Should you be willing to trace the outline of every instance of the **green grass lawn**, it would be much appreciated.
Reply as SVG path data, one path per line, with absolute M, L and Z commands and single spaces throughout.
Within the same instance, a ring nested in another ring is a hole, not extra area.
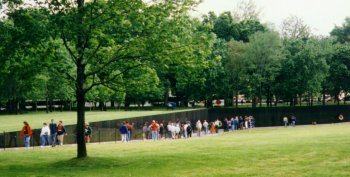
M 12 131 L 20 131 L 23 125 L 23 121 L 28 121 L 32 128 L 38 128 L 42 127 L 43 122 L 49 123 L 51 119 L 55 119 L 57 121 L 62 120 L 65 125 L 76 124 L 77 120 L 76 119 L 76 112 L 53 112 L 48 114 L 45 112 L 29 112 L 29 113 L 18 115 L 0 115 L 0 132 L 7 131 L 5 132 Z M 184 111 L 189 111 L 194 109 L 180 109 L 178 110 L 166 110 L 144 111 L 110 111 L 106 112 L 96 111 L 86 111 L 86 121 L 91 122 L 95 122 L 107 120 L 120 119 L 136 117 L 170 113 Z
M 148 176 L 153 177 L 176 176 L 180 177 L 189 176 L 276 176 L 350 176 L 350 123 L 333 125 L 302 126 L 293 128 L 265 128 L 248 131 L 243 131 L 202 138 L 196 138 L 188 140 L 135 142 L 127 144 L 107 144 L 103 145 L 95 144 L 88 145 L 89 158 L 85 160 L 75 160 L 76 147 L 37 148 L 33 150 L 16 150 L 0 151 L 0 176 L 122 176 Z

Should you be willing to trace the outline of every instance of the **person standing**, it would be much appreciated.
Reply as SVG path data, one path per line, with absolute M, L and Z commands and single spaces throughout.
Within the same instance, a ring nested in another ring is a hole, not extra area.
M 213 134 L 217 132 L 215 122 L 211 122 L 210 125 L 210 130 L 211 134 Z
M 229 119 L 225 118 L 222 125 L 223 125 L 224 132 L 227 132 L 228 130 L 228 120 Z
M 248 118 L 249 120 L 248 116 L 244 116 L 243 130 L 244 129 L 248 129 Z
M 156 137 L 158 141 L 160 138 L 160 132 L 159 134 L 160 128 L 160 123 L 159 125 L 158 121 L 156 121 L 157 130 L 156 133 Z
M 243 130 L 244 124 L 244 120 L 242 116 L 240 116 L 239 119 L 239 129 L 242 130 Z
M 238 116 L 236 116 L 234 122 L 235 130 L 238 130 L 239 128 L 239 120 Z
M 296 124 L 296 117 L 293 115 L 291 115 L 291 121 L 293 128 Z
M 286 116 L 283 118 L 284 126 L 287 127 L 288 125 L 288 118 Z
M 55 147 L 56 143 L 57 126 L 57 125 L 58 124 L 54 123 L 54 119 L 51 119 L 51 123 L 49 124 L 50 132 L 50 138 L 52 147 Z
M 42 127 L 40 135 L 41 136 L 41 140 L 42 144 L 41 142 L 41 147 L 45 147 L 43 146 L 48 145 L 51 143 L 49 143 L 50 129 L 48 125 L 46 124 L 48 123 L 43 123 L 43 127 Z
M 251 128 L 255 128 L 255 119 L 252 115 L 250 121 L 250 126 Z
M 168 136 L 169 139 L 172 139 L 172 123 L 169 121 L 167 126 Z
M 143 140 L 147 140 L 148 134 L 148 129 L 149 131 L 147 123 L 145 123 L 142 129 L 143 135 Z
M 204 131 L 206 136 L 208 133 L 209 129 L 209 125 L 207 121 L 205 120 L 204 119 L 203 125 Z
M 181 137 L 180 130 L 181 132 L 180 123 L 177 122 L 174 129 L 175 129 L 175 139 L 177 139 Z
M 235 130 L 234 127 L 235 129 L 234 124 L 234 117 L 232 117 L 230 121 L 231 131 L 234 131 Z
M 30 139 L 32 135 L 32 131 L 30 126 L 27 121 L 25 121 L 23 122 L 24 126 L 23 125 L 22 130 L 20 134 L 20 136 L 24 137 L 24 146 L 27 148 L 31 147 L 30 146 Z
M 174 123 L 171 123 L 171 127 L 170 125 L 171 130 L 170 128 L 171 133 L 171 137 L 172 139 L 176 139 L 176 128 Z
M 128 130 L 128 132 L 127 141 L 131 141 L 132 133 L 132 127 L 133 127 L 131 122 L 126 122 L 126 126 Z
M 86 143 L 90 143 L 92 131 L 92 129 L 89 125 L 89 123 L 85 123 L 84 133 L 85 137 L 85 141 Z
M 163 123 L 160 123 L 159 130 L 159 137 L 160 139 L 164 139 L 164 132 L 165 132 Z
M 196 124 L 197 132 L 197 136 L 200 137 L 201 136 L 202 124 L 200 120 L 198 120 Z
M 64 136 L 66 135 L 66 130 L 64 125 L 63 124 L 62 120 L 60 120 L 58 125 L 57 128 L 57 133 L 58 145 L 63 145 Z
M 121 136 L 121 141 L 125 143 L 129 141 L 127 139 L 128 133 L 128 129 L 127 129 L 125 121 L 123 121 L 122 124 L 119 129 Z
M 187 125 L 185 132 L 186 130 L 187 134 L 187 137 L 190 138 L 192 137 L 192 132 L 193 130 L 190 122 L 189 122 L 185 124 Z
M 157 135 L 158 137 L 157 133 L 158 135 L 158 127 L 156 122 L 154 121 L 156 120 L 153 120 L 151 125 L 150 128 L 151 132 L 152 140 L 156 141 L 158 139 Z
M 220 123 L 219 119 L 218 118 L 214 123 L 215 127 L 216 133 L 218 133 L 219 125 L 221 128 Z
M 182 126 L 183 131 L 181 132 L 183 132 L 183 136 L 184 138 L 188 138 L 188 131 L 187 130 L 188 124 L 186 123 L 185 122 Z

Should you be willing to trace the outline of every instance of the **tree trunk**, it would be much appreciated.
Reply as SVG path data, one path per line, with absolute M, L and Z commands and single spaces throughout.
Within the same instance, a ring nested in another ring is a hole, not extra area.
M 49 113 L 49 107 L 48 98 L 46 98 L 46 113 Z
M 111 108 L 115 109 L 115 101 L 111 101 Z
M 236 95 L 236 101 L 235 99 L 236 108 L 238 108 L 238 95 L 239 95 L 237 90 Z
M 252 100 L 252 107 L 255 108 L 256 108 L 257 104 L 257 99 L 255 95 Z
M 20 105 L 19 107 L 19 102 L 20 101 L 16 100 L 16 112 L 17 116 L 19 113 L 19 109 Z
M 84 4 L 84 0 L 77 0 L 78 13 L 77 16 L 77 29 L 76 33 L 77 37 L 77 41 L 76 48 L 78 52 L 78 55 L 76 63 L 77 70 L 76 83 L 76 89 L 77 111 L 77 133 L 76 131 L 77 139 L 77 158 L 83 158 L 87 157 L 87 152 L 86 148 L 84 132 L 85 116 L 85 90 L 84 86 L 86 77 L 85 74 L 85 62 L 83 57 L 84 49 L 84 33 L 83 26 Z
M 322 104 L 324 107 L 326 103 L 325 98 L 326 100 L 326 95 L 324 90 L 323 91 L 323 95 Z
M 63 100 L 60 100 L 60 112 L 63 112 L 64 102 Z
M 337 97 L 337 104 L 339 107 L 340 103 L 339 94 Z
M 100 111 L 104 111 L 104 102 L 102 101 L 100 101 L 99 104 Z
M 87 153 L 86 148 L 84 133 L 85 115 L 85 92 L 84 88 L 85 78 L 85 66 L 84 66 L 81 62 L 77 63 L 77 71 L 76 90 L 77 110 L 77 130 L 76 134 L 77 138 L 77 147 L 78 145 L 77 151 L 78 155 L 76 156 L 79 158 L 83 158 L 87 157 Z
M 37 101 L 35 99 L 33 106 L 33 109 L 36 113 L 37 111 Z
M 279 98 L 276 96 L 275 95 L 276 100 L 275 98 L 274 106 L 277 107 Z M 272 107 L 272 106 L 271 105 L 271 107 Z

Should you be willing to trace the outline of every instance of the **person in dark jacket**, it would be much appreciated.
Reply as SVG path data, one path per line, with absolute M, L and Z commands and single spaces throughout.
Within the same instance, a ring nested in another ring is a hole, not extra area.
M 228 130 L 228 120 L 226 117 L 223 122 L 223 126 L 224 132 L 227 132 Z
M 188 122 L 187 125 L 188 125 L 185 131 L 187 131 L 187 137 L 190 138 L 192 137 L 192 128 L 191 123 Z
M 51 119 L 51 123 L 49 125 L 51 135 L 50 133 L 51 144 L 53 148 L 54 146 L 55 148 L 56 143 L 57 127 L 57 125 L 54 121 L 54 119 Z
M 125 121 L 123 121 L 123 122 L 119 129 L 121 136 L 121 141 L 123 142 L 127 142 L 128 129 L 127 129 Z

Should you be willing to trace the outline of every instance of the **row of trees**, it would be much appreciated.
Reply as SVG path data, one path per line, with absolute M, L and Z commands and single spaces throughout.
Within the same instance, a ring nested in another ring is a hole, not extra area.
M 260 22 L 259 13 L 252 1 L 242 3 L 234 13 L 226 12 L 219 15 L 210 12 L 200 20 L 190 17 L 187 12 L 199 2 L 193 1 L 155 2 L 147 3 L 135 0 L 132 8 L 122 2 L 107 1 L 107 2 L 94 1 L 84 6 L 80 27 L 76 21 L 78 3 L 58 2 L 54 1 L 47 4 L 37 3 L 29 7 L 16 1 L 9 1 L 5 4 L 7 8 L 6 17 L 0 22 L 1 33 L 0 89 L 0 103 L 10 113 L 22 111 L 31 99 L 34 110 L 38 100 L 47 102 L 47 111 L 52 110 L 53 101 L 58 99 L 62 107 L 71 108 L 75 102 L 78 68 L 83 69 L 84 73 L 80 78 L 86 87 L 81 90 L 86 101 L 98 103 L 103 111 L 105 102 L 111 101 L 113 106 L 124 102 L 127 107 L 131 102 L 142 106 L 146 101 L 167 103 L 170 93 L 185 105 L 190 101 L 198 101 L 207 100 L 210 106 L 211 100 L 225 98 L 228 105 L 238 105 L 240 95 L 244 95 L 246 99 L 252 100 L 252 106 L 261 105 L 264 98 L 270 107 L 280 100 L 289 101 L 291 106 L 301 103 L 301 98 L 309 98 L 311 105 L 314 98 L 321 98 L 325 104 L 326 96 L 330 95 L 339 103 L 339 93 L 349 92 L 349 54 L 348 40 L 350 20 L 347 18 L 343 26 L 335 27 L 330 37 L 319 37 L 312 34 L 309 27 L 298 17 L 292 16 L 284 20 L 280 34 Z M 77 32 L 78 27 L 82 28 L 81 35 Z M 80 42 L 76 41 L 78 35 Z M 81 49 L 77 49 L 79 44 Z
M 284 22 L 281 35 L 260 22 L 258 12 L 250 1 L 241 5 L 242 12 L 233 14 L 226 12 L 218 15 L 210 13 L 201 19 L 192 18 L 188 12 L 200 2 L 196 0 L 151 1 L 135 0 L 102 1 L 96 0 L 87 2 L 83 0 L 69 1 L 54 0 L 50 1 L 36 1 L 25 4 L 19 0 L 1 1 L 3 20 L 0 21 L 0 91 L 0 103 L 10 112 L 17 112 L 24 108 L 26 101 L 30 100 L 34 102 L 45 99 L 48 104 L 52 104 L 53 100 L 61 100 L 62 106 L 71 106 L 72 101 L 76 103 L 77 111 L 77 128 L 78 158 L 87 156 L 83 133 L 85 118 L 85 101 L 102 102 L 109 101 L 128 104 L 133 103 L 143 104 L 146 100 L 167 102 L 170 94 L 174 95 L 185 104 L 191 100 L 207 100 L 209 104 L 214 98 L 223 98 L 237 104 L 239 94 L 252 100 L 252 105 L 257 106 L 265 98 L 270 107 L 275 100 L 283 99 L 290 101 L 293 106 L 306 96 L 311 98 L 323 95 L 330 94 L 337 98 L 341 91 L 349 91 L 349 37 L 350 20 L 347 19 L 343 26 L 337 27 L 331 32 L 331 37 L 324 38 L 312 36 L 308 27 L 299 18 L 291 17 Z
M 350 66 L 350 49 L 348 43 L 350 20 L 347 18 L 343 26 L 335 27 L 331 33 L 330 37 L 315 36 L 310 32 L 310 28 L 303 23 L 302 19 L 294 16 L 290 16 L 283 22 L 281 35 L 278 33 L 260 24 L 257 18 L 247 18 L 250 20 L 235 21 L 230 13 L 226 12 L 217 17 L 213 14 L 209 14 L 208 21 L 214 26 L 213 32 L 224 41 L 225 51 L 221 62 L 223 73 L 217 78 L 222 80 L 223 92 L 215 92 L 221 94 L 217 97 L 223 97 L 228 99 L 233 98 L 232 102 L 237 106 L 239 95 L 245 95 L 246 98 L 252 100 L 252 106 L 262 105 L 262 100 L 265 99 L 268 106 L 276 105 L 281 100 L 287 101 L 292 106 L 302 102 L 302 98 L 308 98 L 309 105 L 313 105 L 313 101 L 317 98 L 325 104 L 327 95 L 330 95 L 339 104 L 339 98 L 340 94 L 348 93 L 350 86 L 349 82 Z M 248 30 L 242 26 L 249 24 Z M 221 30 L 226 27 L 226 30 Z

